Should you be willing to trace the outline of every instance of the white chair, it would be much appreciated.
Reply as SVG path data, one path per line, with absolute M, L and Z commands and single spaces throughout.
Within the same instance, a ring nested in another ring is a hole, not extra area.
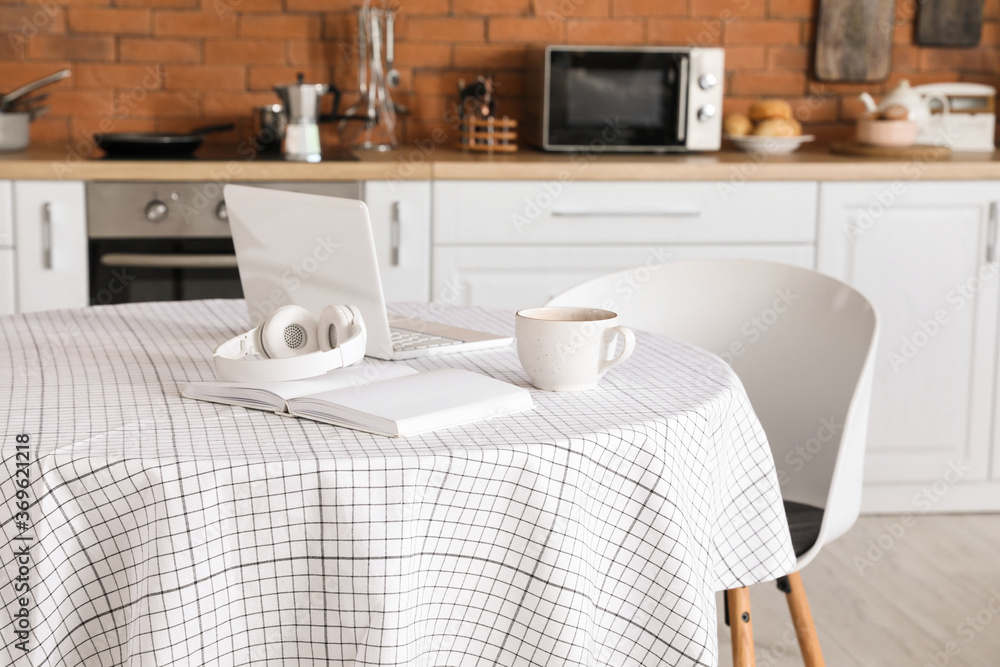
M 795 571 L 777 582 L 787 599 L 806 667 L 825 665 L 799 572 L 825 544 L 845 533 L 858 518 L 862 487 L 862 473 L 878 324 L 873 306 L 863 295 L 843 282 L 807 269 L 757 260 L 709 259 L 643 266 L 593 279 L 556 296 L 546 304 L 600 307 L 619 313 L 623 324 L 689 342 L 719 355 L 731 365 L 741 379 L 769 441 L 777 468 L 797 562 Z M 726 591 L 735 666 L 754 664 L 748 588 Z

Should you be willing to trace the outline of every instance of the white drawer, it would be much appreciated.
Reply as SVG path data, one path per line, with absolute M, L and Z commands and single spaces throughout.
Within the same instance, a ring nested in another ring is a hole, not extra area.
M 435 300 L 469 305 L 516 309 L 540 305 L 568 288 L 595 277 L 631 267 L 644 265 L 653 269 L 660 264 L 671 261 L 723 257 L 768 260 L 813 268 L 815 247 L 807 244 L 747 244 L 743 245 L 714 245 L 573 247 L 548 245 L 535 247 L 453 246 L 436 248 L 434 252 L 433 287 L 432 293 Z
M 811 243 L 815 241 L 818 189 L 816 182 L 759 182 L 736 184 L 718 182 L 448 181 L 434 182 L 434 245 L 463 244 L 537 244 L 720 243 Z
M 14 245 L 13 231 L 13 206 L 12 183 L 8 180 L 0 180 L 0 247 L 11 247 Z

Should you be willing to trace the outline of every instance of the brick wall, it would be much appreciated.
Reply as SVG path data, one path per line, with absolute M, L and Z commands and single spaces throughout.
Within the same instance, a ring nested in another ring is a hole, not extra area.
M 353 0 L 35 0 L 31 2 L 0 0 L 0 90 L 6 90 L 63 67 L 73 67 L 74 77 L 51 89 L 51 113 L 32 125 L 33 140 L 58 142 L 83 139 L 96 131 L 181 130 L 227 120 L 239 122 L 238 132 L 215 138 L 229 143 L 252 132 L 251 107 L 277 101 L 270 86 L 292 80 L 299 70 L 311 81 L 334 80 L 344 92 L 356 88 Z M 957 80 L 1000 84 L 1000 0 L 986 0 L 982 45 L 973 49 L 920 48 L 913 44 L 913 15 L 918 0 L 898 0 L 893 52 L 894 71 L 886 84 L 820 84 L 810 76 L 817 1 L 807 0 L 398 0 L 397 58 L 403 81 L 393 97 L 410 107 L 413 114 L 402 122 L 402 138 L 408 142 L 429 134 L 434 127 L 448 127 L 445 117 L 458 78 L 492 70 L 497 74 L 500 113 L 520 116 L 525 46 L 530 43 L 723 45 L 727 50 L 726 110 L 742 109 L 758 96 L 778 96 L 792 99 L 809 129 L 826 138 L 844 135 L 862 108 L 855 96 L 866 89 L 879 94 L 905 77 L 916 83 Z M 328 144 L 337 141 L 332 126 L 324 131 Z

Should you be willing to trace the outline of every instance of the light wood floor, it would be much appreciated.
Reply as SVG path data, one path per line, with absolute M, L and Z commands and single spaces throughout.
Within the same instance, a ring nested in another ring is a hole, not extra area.
M 988 515 L 919 515 L 909 529 L 898 525 L 899 517 L 863 517 L 848 534 L 824 548 L 816 559 L 801 572 L 828 667 L 1000 667 L 1000 515 Z M 751 587 L 751 600 L 758 667 L 802 666 L 783 594 L 771 583 Z M 722 621 L 722 594 L 718 598 L 721 666 L 732 666 L 729 629 Z

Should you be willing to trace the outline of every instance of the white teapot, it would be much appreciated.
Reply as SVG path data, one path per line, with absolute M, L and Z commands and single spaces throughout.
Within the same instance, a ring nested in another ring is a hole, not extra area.
M 909 85 L 909 81 L 904 79 L 898 86 L 884 97 L 880 105 L 877 105 L 871 95 L 866 92 L 859 96 L 864 103 L 868 111 L 874 114 L 884 111 L 890 107 L 899 106 L 907 109 L 909 119 L 918 123 L 924 123 L 930 119 L 932 113 L 931 102 L 936 101 L 940 103 L 943 113 L 947 114 L 949 110 L 949 104 L 946 97 L 934 94 L 930 95 L 922 94 Z

